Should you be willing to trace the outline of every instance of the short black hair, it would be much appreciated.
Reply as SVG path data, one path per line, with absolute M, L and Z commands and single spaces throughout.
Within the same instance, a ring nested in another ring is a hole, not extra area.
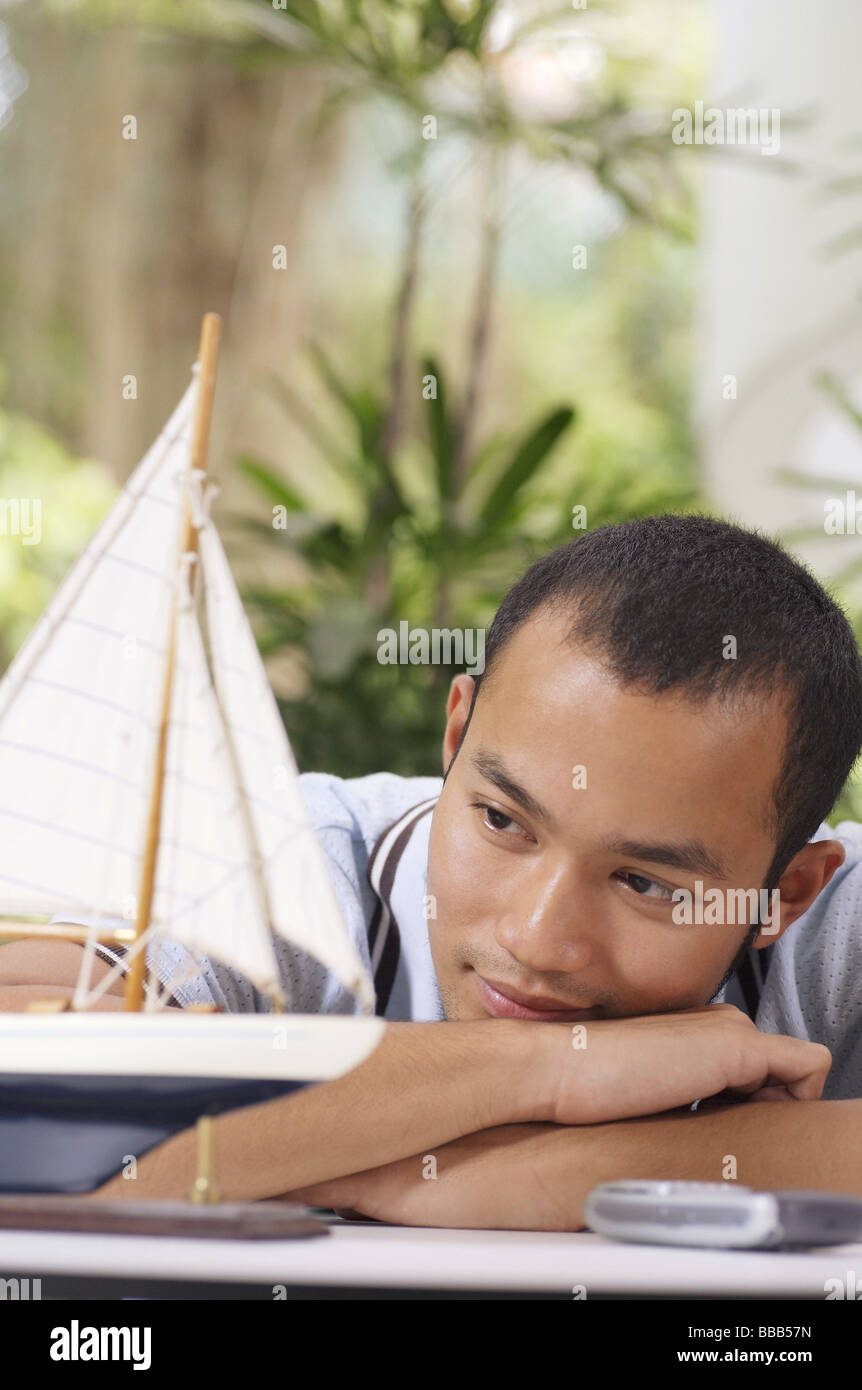
M 596 527 L 536 561 L 506 594 L 487 633 L 484 671 L 477 679 L 470 712 L 509 639 L 539 609 L 571 610 L 570 638 L 584 644 L 621 683 L 654 695 L 677 688 L 695 701 L 758 692 L 785 692 L 788 726 L 785 758 L 773 791 L 773 826 L 777 844 L 764 886 L 773 888 L 795 854 L 810 840 L 833 807 L 862 747 L 862 663 L 852 628 L 842 608 L 802 563 L 760 532 L 703 515 L 668 514 Z M 728 638 L 735 639 L 735 659 L 728 659 Z

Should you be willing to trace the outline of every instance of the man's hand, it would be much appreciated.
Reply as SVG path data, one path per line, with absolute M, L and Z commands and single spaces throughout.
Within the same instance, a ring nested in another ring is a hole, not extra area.
M 538 1118 L 562 1124 L 591 1124 L 665 1112 L 726 1091 L 760 1100 L 818 1100 L 833 1060 L 827 1047 L 784 1035 L 761 1032 L 746 1015 L 732 1005 L 715 1004 L 679 1012 L 620 1019 L 602 1019 L 573 1026 L 568 1024 L 526 1025 L 545 1029 L 545 1044 L 555 1055 L 555 1085 Z

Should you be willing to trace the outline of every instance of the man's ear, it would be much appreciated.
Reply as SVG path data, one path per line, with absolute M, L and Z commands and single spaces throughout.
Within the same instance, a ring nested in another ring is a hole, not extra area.
M 447 721 L 444 733 L 442 748 L 442 757 L 444 774 L 448 771 L 470 711 L 475 684 L 474 679 L 465 674 L 461 674 L 452 679 L 447 701 L 446 710 Z
M 807 844 L 791 861 L 778 883 L 780 918 L 780 930 L 774 930 L 775 922 L 771 923 L 773 931 L 760 933 L 752 943 L 753 949 L 761 949 L 774 943 L 811 905 L 846 858 L 846 850 L 839 840 L 824 839 Z

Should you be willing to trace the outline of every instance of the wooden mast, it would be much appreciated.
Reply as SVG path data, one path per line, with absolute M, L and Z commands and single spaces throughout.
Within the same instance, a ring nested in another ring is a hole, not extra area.
M 154 892 L 162 811 L 167 743 L 174 669 L 178 596 L 175 592 L 171 607 L 165 669 L 144 853 L 138 894 L 134 938 L 136 942 L 149 926 Z M 221 324 L 220 315 L 208 312 L 203 318 L 197 359 L 199 388 L 190 463 L 192 470 L 205 470 L 214 392 Z M 143 945 L 132 958 L 126 978 L 124 995 L 126 1010 L 142 1010 L 147 948 Z M 198 539 L 189 499 L 186 494 L 181 525 L 179 554 L 196 553 Z M 189 586 L 194 589 L 194 576 L 189 573 Z

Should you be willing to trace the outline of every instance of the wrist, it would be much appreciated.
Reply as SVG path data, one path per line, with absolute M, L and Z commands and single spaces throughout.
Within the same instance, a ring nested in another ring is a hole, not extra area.
M 447 1023 L 446 1030 L 459 1035 L 459 1048 L 453 1076 L 455 1094 L 466 1104 L 458 1117 L 458 1130 L 464 1136 L 526 1120 L 532 1107 L 530 1078 L 533 1052 L 521 1021 L 488 1019 Z M 454 1079 L 460 1076 L 461 1085 Z
M 541 1122 L 552 1123 L 556 1121 L 559 1076 L 569 1036 L 569 1027 L 522 1020 L 495 1020 L 497 1074 L 496 1083 L 500 1117 L 494 1123 L 499 1124 Z

